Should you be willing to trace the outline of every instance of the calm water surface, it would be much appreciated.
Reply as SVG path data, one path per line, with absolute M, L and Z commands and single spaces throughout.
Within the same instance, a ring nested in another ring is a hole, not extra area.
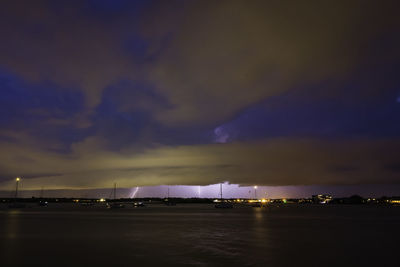
M 398 242 L 400 235 L 400 207 L 370 206 L 307 206 L 287 205 L 264 208 L 239 207 L 229 210 L 220 210 L 206 204 L 184 204 L 171 207 L 152 204 L 142 208 L 128 208 L 117 210 L 108 210 L 101 206 L 84 207 L 70 204 L 54 204 L 47 207 L 37 207 L 31 204 L 32 207 L 19 210 L 12 210 L 0 205 L 0 266 L 154 266 L 158 265 L 169 266 L 400 266 L 398 258 Z

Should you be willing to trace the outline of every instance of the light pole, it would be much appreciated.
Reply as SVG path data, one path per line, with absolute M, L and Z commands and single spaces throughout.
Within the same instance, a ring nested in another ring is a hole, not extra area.
M 256 189 L 257 191 L 257 186 L 254 186 L 254 191 L 255 199 L 257 199 L 257 194 L 256 191 L 257 193 Z
M 16 179 L 16 187 L 15 198 L 19 197 L 18 196 L 18 188 L 20 180 L 20 179 L 18 176 Z

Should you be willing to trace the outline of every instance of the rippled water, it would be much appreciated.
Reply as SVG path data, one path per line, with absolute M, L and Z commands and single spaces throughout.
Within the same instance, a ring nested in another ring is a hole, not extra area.
M 230 210 L 215 209 L 212 205 L 185 204 L 174 206 L 149 205 L 143 208 L 128 208 L 117 210 L 108 210 L 103 207 L 84 207 L 66 204 L 55 205 L 47 207 L 32 207 L 14 211 L 0 206 L 0 266 L 18 266 L 38 264 L 45 266 L 153 266 L 157 265 L 170 266 L 264 266 L 398 266 L 397 256 L 400 221 L 400 207 L 368 206 L 307 206 L 287 205 L 262 208 L 237 207 Z

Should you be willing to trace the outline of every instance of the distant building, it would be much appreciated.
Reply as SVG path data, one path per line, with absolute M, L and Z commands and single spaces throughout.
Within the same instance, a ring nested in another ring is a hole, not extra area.
M 330 195 L 321 194 L 317 195 L 312 195 L 312 199 L 313 203 L 321 204 L 325 204 L 330 202 L 332 200 L 332 196 Z
M 398 197 L 393 197 L 389 202 L 392 204 L 400 205 L 400 198 Z

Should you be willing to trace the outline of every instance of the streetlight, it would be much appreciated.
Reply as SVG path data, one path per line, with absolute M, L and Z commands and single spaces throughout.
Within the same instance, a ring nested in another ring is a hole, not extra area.
M 254 189 L 255 199 L 257 199 L 257 193 L 256 195 L 257 186 L 254 186 Z
M 19 185 L 20 179 L 18 176 L 16 179 L 16 187 L 15 198 L 17 198 L 18 194 L 18 187 Z

